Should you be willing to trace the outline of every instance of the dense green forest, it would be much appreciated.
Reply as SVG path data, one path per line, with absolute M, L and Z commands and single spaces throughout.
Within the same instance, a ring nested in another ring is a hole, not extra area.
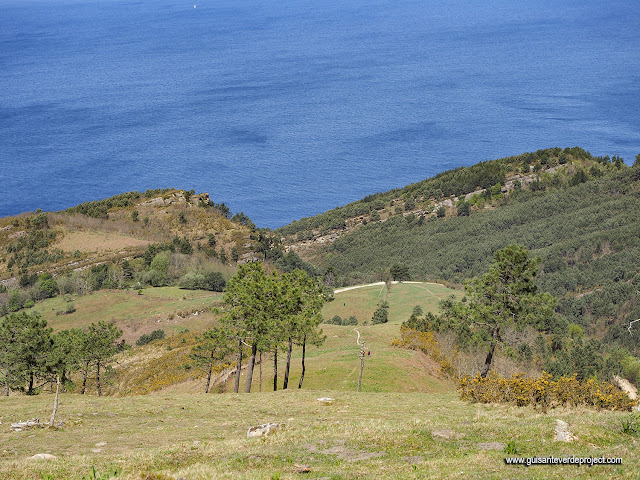
M 495 251 L 512 243 L 522 244 L 542 259 L 541 273 L 537 280 L 540 289 L 559 298 L 558 312 L 570 322 L 582 327 L 587 333 L 622 342 L 628 349 L 638 352 L 636 343 L 626 330 L 629 320 L 640 317 L 639 293 L 640 285 L 640 223 L 636 214 L 640 209 L 640 168 L 636 166 L 613 171 L 599 178 L 592 177 L 583 182 L 556 183 L 552 180 L 536 191 L 523 189 L 506 196 L 498 208 L 474 211 L 472 215 L 429 219 L 421 224 L 414 218 L 396 215 L 383 222 L 372 222 L 340 238 L 324 249 L 322 268 L 332 268 L 339 284 L 343 285 L 378 280 L 395 264 L 406 264 L 413 279 L 434 279 L 460 283 L 487 270 Z

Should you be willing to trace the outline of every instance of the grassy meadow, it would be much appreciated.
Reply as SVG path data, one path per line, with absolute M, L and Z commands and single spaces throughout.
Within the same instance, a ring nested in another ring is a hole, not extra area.
M 72 328 L 82 328 L 100 320 L 113 321 L 123 330 L 123 335 L 128 344 L 133 344 L 142 335 L 159 328 L 164 329 L 167 335 L 187 329 L 192 330 L 205 330 L 214 320 L 214 316 L 211 312 L 212 305 L 223 298 L 221 293 L 198 290 L 186 290 L 175 287 L 144 288 L 139 294 L 137 290 L 100 290 L 84 296 L 61 296 L 39 302 L 30 311 L 38 311 L 55 332 Z M 72 301 L 76 309 L 74 313 L 59 316 L 56 312 L 65 311 L 67 301 Z M 199 315 L 193 315 L 197 311 Z
M 379 302 L 385 300 L 389 303 L 389 323 L 399 324 L 408 319 L 414 307 L 419 304 L 425 312 L 436 312 L 440 301 L 452 295 L 459 299 L 463 296 L 462 292 L 448 288 L 440 284 L 424 282 L 426 283 L 394 283 L 389 291 L 385 285 L 366 286 L 343 291 L 336 293 L 334 301 L 327 303 L 323 310 L 323 317 L 328 319 L 336 315 L 346 318 L 352 315 L 357 316 L 360 325 L 365 321 L 370 322 Z
M 563 479 L 567 477 L 590 479 L 637 479 L 640 475 L 640 451 L 635 437 L 622 432 L 621 423 L 630 414 L 579 409 L 571 410 L 558 409 L 544 415 L 529 408 L 464 403 L 453 393 L 431 394 L 409 393 L 361 393 L 326 390 L 293 390 L 265 393 L 237 394 L 157 394 L 119 398 L 62 394 L 57 418 L 65 424 L 58 430 L 41 429 L 10 432 L 7 423 L 32 417 L 49 418 L 52 395 L 1 398 L 2 423 L 0 431 L 0 471 L 2 479 L 88 479 L 92 465 L 101 478 L 116 467 L 121 479 L 143 480 L 192 479 L 291 479 L 298 478 L 353 479 L 376 478 L 405 479 Z M 510 442 L 520 456 L 567 456 L 622 457 L 622 466 L 506 466 L 504 446 Z M 267 422 L 284 423 L 283 429 L 265 438 L 246 438 L 248 427 Z M 553 442 L 556 419 L 564 420 L 577 438 L 573 443 Z M 37 453 L 50 453 L 58 459 L 36 462 L 27 459 Z M 336 398 L 332 405 L 321 404 L 316 398 L 326 396 Z M 296 473 L 303 466 L 309 467 L 309 473 Z

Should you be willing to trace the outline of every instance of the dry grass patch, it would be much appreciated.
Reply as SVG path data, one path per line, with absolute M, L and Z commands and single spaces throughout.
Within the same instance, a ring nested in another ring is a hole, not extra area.
M 63 238 L 52 246 L 58 248 L 66 252 L 71 253 L 78 251 L 82 253 L 88 253 L 95 252 L 99 253 L 110 252 L 117 252 L 131 248 L 143 248 L 150 244 L 150 241 L 110 232 L 84 231 L 75 231 L 66 233 Z

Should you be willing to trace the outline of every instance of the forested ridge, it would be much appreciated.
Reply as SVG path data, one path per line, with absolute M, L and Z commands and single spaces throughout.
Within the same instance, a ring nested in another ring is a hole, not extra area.
M 544 188 L 545 172 L 560 166 L 567 167 L 556 176 L 560 182 L 568 170 L 572 176 L 577 172 L 579 181 L 585 180 L 590 176 L 598 177 L 611 170 L 623 168 L 624 164 L 620 157 L 596 157 L 579 147 L 561 149 L 556 147 L 478 163 L 468 167 L 460 167 L 442 172 L 434 176 L 398 189 L 368 195 L 362 199 L 336 208 L 312 217 L 304 217 L 274 231 L 279 236 L 307 239 L 315 235 L 344 228 L 349 220 L 359 216 L 368 216 L 371 221 L 380 219 L 373 211 L 397 213 L 403 210 L 409 211 L 422 204 L 427 210 L 432 200 L 439 200 L 449 197 L 456 197 L 483 189 L 499 197 L 508 177 L 513 175 L 534 173 L 537 178 L 532 188 L 537 189 Z M 585 172 L 585 166 L 590 169 Z

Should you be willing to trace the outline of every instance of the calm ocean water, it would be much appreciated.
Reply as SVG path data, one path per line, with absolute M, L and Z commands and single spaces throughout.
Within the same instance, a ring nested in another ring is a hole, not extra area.
M 521 1 L 517 0 L 201 0 L 0 0 L 0 217 L 38 208 L 55 210 L 126 191 L 168 186 L 209 192 L 212 198 L 248 215 L 260 226 L 276 227 L 374 193 L 414 182 L 449 168 L 552 146 L 581 146 L 596 154 L 620 154 L 629 165 L 640 151 L 640 9 L 636 0 Z

